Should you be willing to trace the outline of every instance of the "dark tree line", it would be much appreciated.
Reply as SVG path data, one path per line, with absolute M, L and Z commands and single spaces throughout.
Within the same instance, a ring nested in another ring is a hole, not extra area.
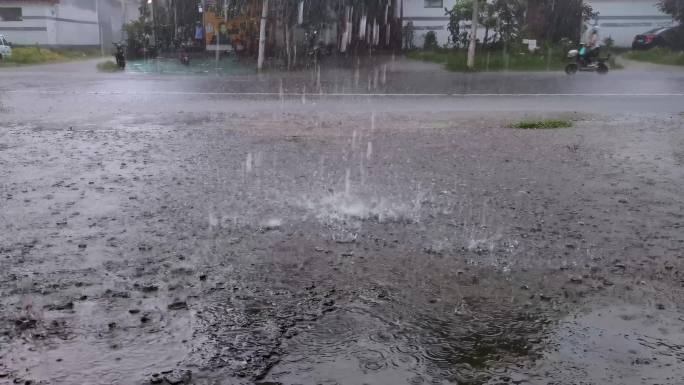
M 305 39 L 321 39 L 315 36 L 322 31 L 328 29 L 335 31 L 333 48 L 338 51 L 356 52 L 373 45 L 383 47 L 398 46 L 401 38 L 400 26 L 393 16 L 397 10 L 393 0 L 270 0 L 268 6 L 267 38 L 271 55 L 287 57 L 288 63 L 292 61 L 297 44 L 302 44 Z M 154 21 L 151 17 L 151 7 L 147 0 L 141 0 L 140 7 L 141 14 L 140 19 L 125 26 L 129 36 L 129 45 L 140 47 L 153 44 L 150 40 L 155 31 L 157 45 L 165 49 L 171 47 L 176 39 L 186 40 L 192 37 L 195 21 L 202 19 L 197 10 L 197 2 L 181 0 L 154 1 Z M 261 9 L 264 0 L 227 0 L 227 19 L 245 15 L 256 8 Z M 217 0 L 209 10 L 222 11 L 223 1 Z M 373 33 L 375 41 L 368 34 Z

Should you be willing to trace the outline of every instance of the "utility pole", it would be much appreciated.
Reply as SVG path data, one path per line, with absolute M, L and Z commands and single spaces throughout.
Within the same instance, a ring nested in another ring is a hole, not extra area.
M 122 23 L 125 24 L 127 23 L 127 1 L 125 0 L 119 0 L 121 1 L 122 11 Z M 125 30 L 123 27 L 121 30 L 121 36 L 120 41 L 124 42 L 125 38 Z
M 173 35 L 175 41 L 177 38 L 178 27 L 178 23 L 177 2 L 176 0 L 173 0 L 174 15 L 173 20 L 174 18 L 174 28 Z
M 154 1 L 152 0 L 148 0 L 147 3 L 150 7 L 150 11 L 152 22 L 152 38 L 155 49 L 157 45 L 156 36 L 156 23 L 154 9 Z
M 402 50 L 405 48 L 404 45 L 404 0 L 399 0 L 401 1 L 400 6 L 399 25 L 400 41 L 401 39 L 400 46 L 400 50 Z M 407 45 L 406 49 L 407 49 L 411 48 Z
M 477 32 L 477 28 L 479 23 L 478 16 L 478 4 L 479 0 L 473 0 L 473 11 L 471 25 L 471 29 L 470 42 L 468 51 L 467 64 L 468 69 L 474 69 L 475 63 L 476 44 L 477 42 L 476 38 Z
M 100 8 L 100 0 L 96 0 L 95 4 L 96 10 L 96 14 L 98 18 L 98 30 L 100 45 L 101 52 L 101 56 L 104 57 L 104 49 L 103 34 L 101 21 L 102 19 L 100 13 L 101 9 Z
M 582 42 L 584 33 L 584 13 L 583 0 L 579 0 L 579 20 L 580 26 L 579 30 L 578 47 L 581 42 Z
M 260 24 L 259 41 L 258 61 L 257 68 L 260 72 L 263 68 L 263 65 L 265 52 L 266 34 L 266 28 L 268 13 L 268 0 L 263 0 L 262 7 L 262 12 Z

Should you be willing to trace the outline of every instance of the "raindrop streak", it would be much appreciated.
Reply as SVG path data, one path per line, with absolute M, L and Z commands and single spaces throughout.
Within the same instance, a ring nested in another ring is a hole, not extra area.
M 372 112 L 371 117 L 371 131 L 374 131 L 375 129 L 375 112 Z
M 345 183 L 345 195 L 348 197 L 350 193 L 351 186 L 350 175 L 351 177 L 351 172 L 350 168 L 347 168 L 346 170 Z
M 375 70 L 374 68 L 373 83 L 373 88 L 376 89 L 377 89 L 378 85 L 379 69 L 377 67 Z
M 280 81 L 279 90 L 279 94 L 281 105 L 281 111 L 284 107 L 284 94 L 283 81 L 281 77 Z
M 356 142 L 357 134 L 356 130 L 353 130 L 352 141 L 351 145 L 352 149 L 352 151 L 353 153 L 356 149 Z
M 372 142 L 370 140 L 367 144 L 366 155 L 366 159 L 369 160 L 371 159 L 373 150 Z
M 247 173 L 251 173 L 252 171 L 252 154 L 250 151 L 247 155 L 245 167 L 245 169 Z
M 320 94 L 322 94 L 322 92 L 321 77 L 320 66 L 317 66 L 316 73 L 317 73 L 316 77 L 317 76 L 316 82 L 319 93 Z
M 366 185 L 367 174 L 365 165 L 363 157 L 361 157 L 359 164 L 359 169 L 361 180 L 361 185 L 364 186 Z
M 306 104 L 306 86 L 303 86 L 302 97 L 302 104 Z

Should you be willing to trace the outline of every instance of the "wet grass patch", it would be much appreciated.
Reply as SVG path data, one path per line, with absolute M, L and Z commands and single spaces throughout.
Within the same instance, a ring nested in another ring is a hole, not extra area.
M 568 120 L 554 119 L 547 119 L 545 120 L 526 120 L 515 123 L 512 127 L 520 129 L 548 129 L 569 128 L 573 126 L 572 121 Z
M 29 65 L 55 63 L 76 60 L 92 58 L 100 55 L 99 51 L 84 51 L 62 50 L 53 50 L 36 46 L 25 47 L 14 47 L 12 50 L 12 56 L 4 60 L 0 61 L 0 66 L 8 66 Z
M 407 53 L 407 57 L 411 59 L 443 64 L 447 70 L 454 72 L 485 71 L 551 71 L 562 70 L 566 63 L 566 59 L 557 54 L 561 51 L 550 54 L 541 53 L 529 53 L 505 54 L 501 51 L 480 51 L 476 56 L 475 70 L 472 70 L 467 67 L 467 52 L 460 50 L 415 50 Z
M 119 66 L 113 61 L 110 60 L 103 62 L 97 64 L 97 69 L 102 72 L 115 72 L 120 71 L 120 70 Z
M 674 51 L 663 48 L 652 48 L 654 49 L 639 51 L 632 51 L 625 54 L 626 58 L 631 60 L 647 62 L 659 64 L 684 66 L 684 51 Z

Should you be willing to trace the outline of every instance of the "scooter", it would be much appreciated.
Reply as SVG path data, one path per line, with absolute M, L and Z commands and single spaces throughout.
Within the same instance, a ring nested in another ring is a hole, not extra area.
M 579 55 L 579 50 L 574 49 L 569 51 L 567 57 L 573 61 L 565 66 L 566 75 L 575 75 L 578 71 L 589 72 L 596 72 L 599 74 L 606 74 L 609 72 L 609 68 L 606 63 L 609 59 L 609 57 L 590 57 L 586 55 Z
M 126 65 L 125 50 L 123 45 L 119 43 L 113 43 L 115 47 L 114 58 L 115 56 L 116 63 L 119 68 L 123 70 L 124 69 Z

